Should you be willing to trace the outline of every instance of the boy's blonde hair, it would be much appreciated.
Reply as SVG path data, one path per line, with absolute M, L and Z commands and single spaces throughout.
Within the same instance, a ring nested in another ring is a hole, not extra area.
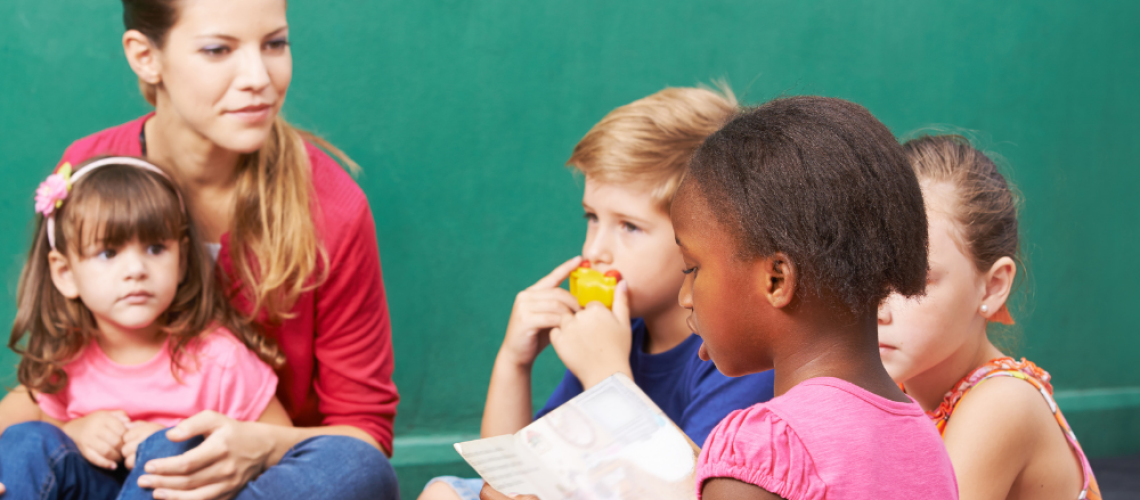
M 592 128 L 575 147 L 567 164 L 589 177 L 605 183 L 634 183 L 649 187 L 653 198 L 667 211 L 692 155 L 705 138 L 722 127 L 739 110 L 736 97 L 726 83 L 719 82 L 716 90 L 702 86 L 698 88 L 668 88 L 613 110 Z

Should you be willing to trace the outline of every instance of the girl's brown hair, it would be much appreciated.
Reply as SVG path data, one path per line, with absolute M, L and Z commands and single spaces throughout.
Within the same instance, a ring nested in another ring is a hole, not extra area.
M 177 375 L 182 353 L 205 332 L 216 326 L 225 327 L 263 360 L 273 366 L 280 366 L 285 359 L 274 343 L 266 339 L 230 307 L 195 228 L 182 206 L 177 186 L 167 177 L 132 165 L 110 164 L 87 173 L 73 185 L 67 199 L 54 214 L 56 250 L 70 260 L 84 258 L 89 247 L 116 248 L 136 240 L 146 243 L 174 240 L 179 242 L 185 272 L 169 307 L 158 320 L 169 337 L 173 372 Z M 53 250 L 48 242 L 46 218 L 40 216 L 30 252 L 18 285 L 18 312 L 12 328 L 9 347 L 21 356 L 18 371 L 18 382 L 34 392 L 55 393 L 66 387 L 68 380 L 63 367 L 77 356 L 93 340 L 97 327 L 93 316 L 80 299 L 68 299 L 57 290 L 51 279 L 48 256 Z M 80 171 L 91 159 L 75 170 Z
M 972 147 L 968 139 L 959 135 L 925 135 L 904 143 L 904 149 L 920 183 L 946 183 L 952 186 L 955 199 L 951 207 L 945 207 L 958 226 L 964 248 L 972 258 L 977 269 L 982 272 L 987 272 L 1000 257 L 1007 256 L 1017 261 L 1020 268 L 1017 208 L 1018 199 L 993 161 L 980 151 Z
M 331 153 L 353 172 L 359 172 L 359 166 L 344 153 L 326 141 L 308 132 L 295 128 L 278 114 L 266 142 L 259 151 L 242 156 L 238 168 L 239 176 L 234 214 L 234 224 L 229 233 L 229 253 L 232 258 L 234 273 L 243 285 L 242 290 L 253 305 L 247 313 L 247 320 L 263 317 L 268 323 L 277 323 L 292 316 L 289 312 L 297 297 L 316 286 L 321 280 L 318 270 L 327 268 L 327 261 L 314 220 L 315 204 L 312 191 L 311 168 L 305 142 L 311 143 Z M 158 47 L 162 47 L 169 31 L 177 21 L 179 0 L 123 0 L 125 29 L 139 31 Z M 157 103 L 157 87 L 139 79 L 140 89 L 151 106 Z

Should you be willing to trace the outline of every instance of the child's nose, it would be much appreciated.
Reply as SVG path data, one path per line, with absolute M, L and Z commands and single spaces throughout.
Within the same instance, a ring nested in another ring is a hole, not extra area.
M 878 324 L 883 325 L 890 324 L 892 320 L 892 316 L 889 303 L 888 301 L 884 301 L 879 307 L 877 316 Z
M 612 253 L 610 247 L 610 238 L 607 237 L 604 231 L 598 231 L 592 237 L 588 238 L 583 248 L 582 254 L 584 258 L 592 263 L 612 263 Z
M 124 256 L 125 274 L 125 278 L 138 280 L 146 277 L 148 273 L 146 265 L 142 256 L 132 252 L 131 252 Z

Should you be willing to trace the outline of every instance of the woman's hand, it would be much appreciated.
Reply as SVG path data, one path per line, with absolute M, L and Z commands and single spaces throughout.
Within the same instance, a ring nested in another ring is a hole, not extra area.
M 83 457 L 95 466 L 110 470 L 117 469 L 117 463 L 123 458 L 121 451 L 123 443 L 123 437 L 127 430 L 127 424 L 131 421 L 125 411 L 115 410 L 113 411 L 97 411 L 80 418 L 74 419 L 62 424 L 60 429 L 75 442 Z
M 541 352 L 550 342 L 550 331 L 561 324 L 563 317 L 581 310 L 576 298 L 559 286 L 579 264 L 581 257 L 575 257 L 560 265 L 549 274 L 517 295 L 512 311 L 504 341 L 499 354 L 500 358 L 515 365 L 529 367 Z
M 145 464 L 146 475 L 139 477 L 139 487 L 154 489 L 153 496 L 157 499 L 184 500 L 215 500 L 232 498 L 250 481 L 268 467 L 275 448 L 273 436 L 267 429 L 271 425 L 238 421 L 213 411 L 204 411 L 185 420 L 167 432 L 166 437 L 172 441 L 179 442 L 201 435 L 205 437 L 205 441 L 193 449 L 179 456 L 151 460 Z
M 485 482 L 480 492 L 479 500 L 539 500 L 537 496 L 531 495 L 519 495 L 509 496 L 499 492 L 491 487 Z
M 586 390 L 615 373 L 623 373 L 632 378 L 629 359 L 632 342 L 627 283 L 623 281 L 616 287 L 611 311 L 599 302 L 590 302 L 586 308 L 575 314 L 568 314 L 564 316 L 559 327 L 551 330 L 550 339 L 559 357 L 566 366 L 579 380 Z
M 145 421 L 134 421 L 129 424 L 126 432 L 123 436 L 123 443 L 121 452 L 124 458 L 125 466 L 129 469 L 133 469 L 135 465 L 136 454 L 138 447 L 142 442 L 155 433 L 162 430 L 166 427 L 156 423 Z

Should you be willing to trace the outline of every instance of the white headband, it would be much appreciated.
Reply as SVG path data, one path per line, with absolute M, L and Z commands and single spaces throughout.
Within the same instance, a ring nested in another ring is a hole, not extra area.
M 88 173 L 101 167 L 112 165 L 129 165 L 156 173 L 170 181 L 169 176 L 159 168 L 147 161 L 135 157 L 116 156 L 101 159 L 91 162 L 72 174 L 70 170 L 70 164 L 65 164 L 61 169 L 64 173 L 53 173 L 40 186 L 36 195 L 36 211 L 45 215 L 47 236 L 51 249 L 55 250 L 54 231 L 54 212 L 63 202 L 67 198 L 72 186 Z M 185 214 L 185 207 L 181 194 L 176 188 L 175 192 L 178 196 L 181 210 Z

